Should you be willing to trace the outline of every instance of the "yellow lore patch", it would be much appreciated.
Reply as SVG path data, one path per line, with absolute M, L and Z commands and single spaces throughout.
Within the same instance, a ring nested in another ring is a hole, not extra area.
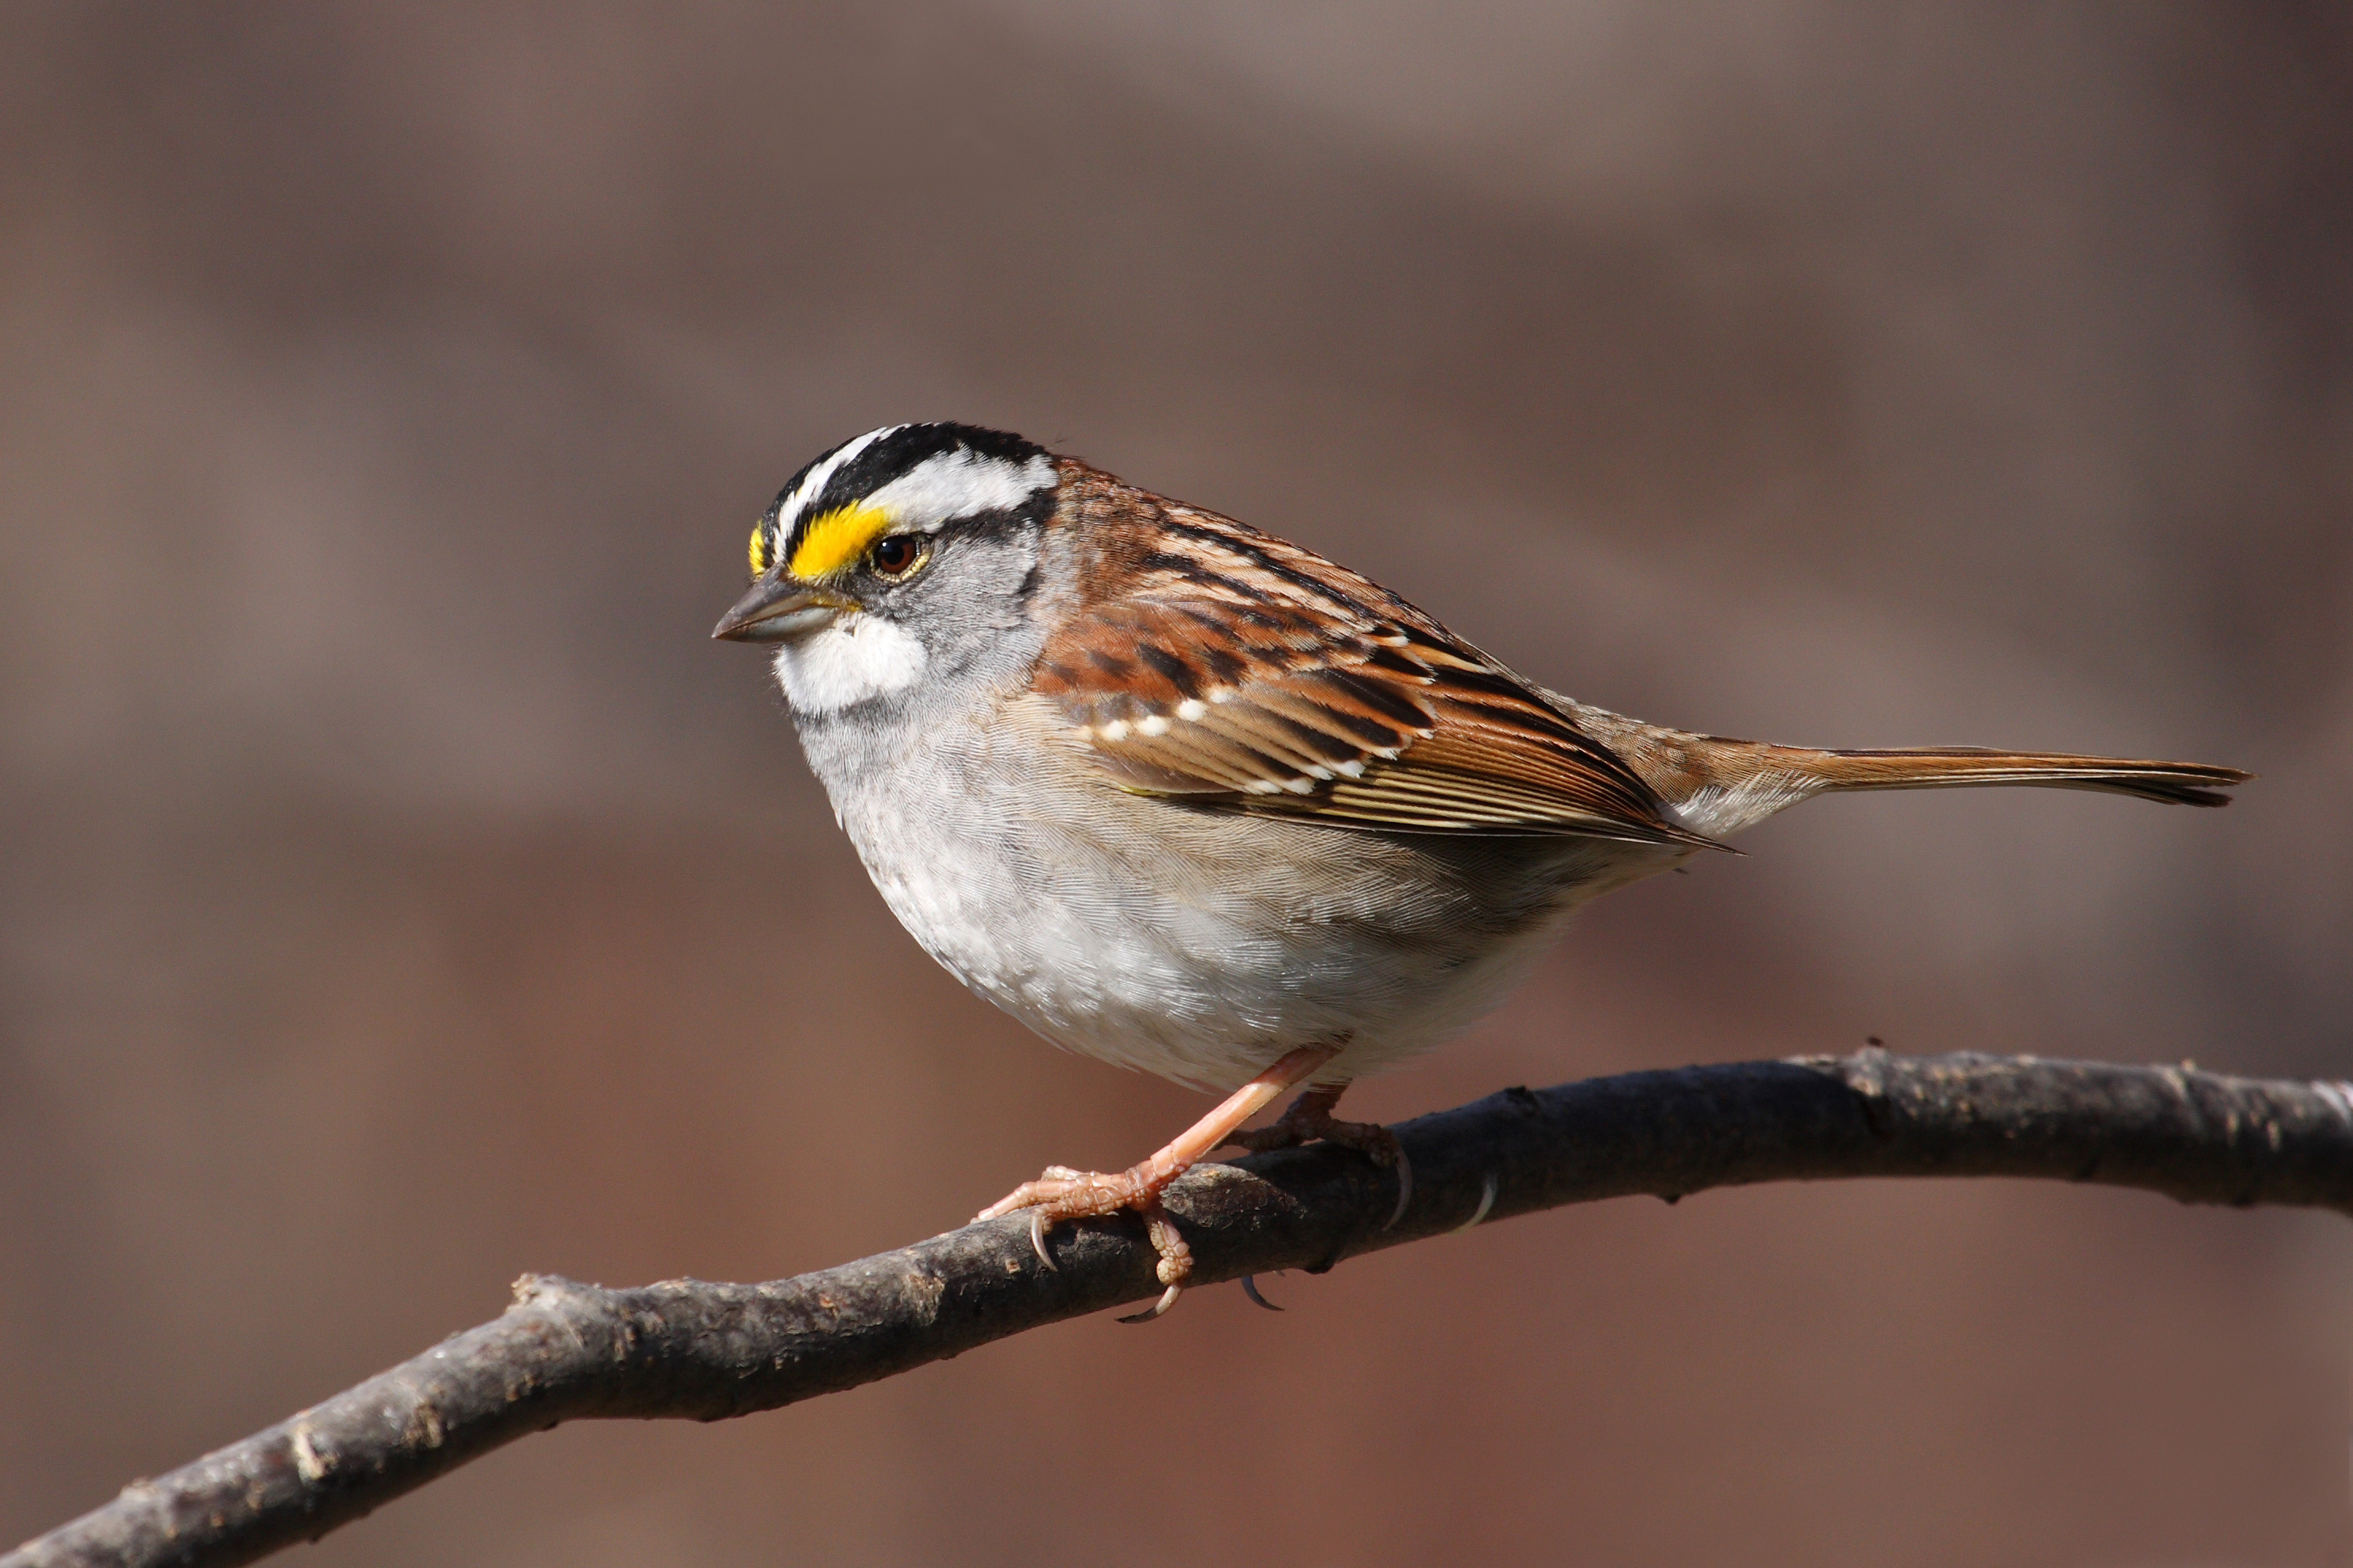
M 852 503 L 819 515 L 809 523 L 789 562 L 788 572 L 794 578 L 807 582 L 822 578 L 855 563 L 875 540 L 895 526 L 892 515 L 879 508 L 862 503 Z
M 757 578 L 766 571 L 769 564 L 769 555 L 767 544 L 768 525 L 764 521 L 754 529 L 749 541 L 748 558 L 752 576 Z

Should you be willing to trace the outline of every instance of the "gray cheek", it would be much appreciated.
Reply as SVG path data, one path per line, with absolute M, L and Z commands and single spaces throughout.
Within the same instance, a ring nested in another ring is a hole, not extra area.
M 1028 669 L 1043 646 L 1044 635 L 1027 610 L 1036 563 L 1036 550 L 1030 542 L 980 539 L 953 542 L 934 569 L 877 606 L 922 640 L 931 661 L 932 682 L 949 673 L 982 672 L 993 685 Z

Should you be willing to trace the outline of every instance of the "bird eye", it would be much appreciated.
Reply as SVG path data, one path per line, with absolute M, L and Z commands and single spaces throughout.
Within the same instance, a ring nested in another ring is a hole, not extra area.
M 873 545 L 870 554 L 871 564 L 879 574 L 891 577 L 901 577 L 911 574 L 923 561 L 926 553 L 923 542 L 918 536 L 902 534 L 885 537 Z

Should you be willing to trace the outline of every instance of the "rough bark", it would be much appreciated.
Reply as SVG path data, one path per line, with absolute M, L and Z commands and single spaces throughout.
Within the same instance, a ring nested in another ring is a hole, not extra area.
M 1646 1072 L 1497 1095 L 1395 1128 L 1414 1169 L 1413 1200 L 1394 1226 L 1395 1178 L 1356 1155 L 1316 1146 L 1197 1169 L 1167 1198 L 1192 1247 L 1198 1285 L 1282 1268 L 1324 1269 L 1346 1258 L 1520 1213 L 1633 1194 L 1673 1198 L 1715 1186 L 1840 1177 L 2006 1175 L 2142 1187 L 2195 1204 L 2316 1205 L 2353 1215 L 2353 1085 L 2239 1079 L 2193 1070 L 1966 1056 L 1904 1058 L 1872 1050 L 1860 1055 Z M 529 1275 L 502 1315 L 274 1426 L 156 1479 L 135 1481 L 108 1504 L 0 1558 L 0 1568 L 240 1563 L 332 1529 L 501 1445 L 567 1420 L 603 1417 L 723 1419 L 873 1381 L 1050 1322 L 1155 1296 L 1154 1253 L 1133 1221 L 1085 1222 L 1054 1233 L 1052 1270 L 1033 1256 L 1026 1220 L 1016 1215 L 795 1279 L 748 1285 L 675 1281 L 621 1290 Z

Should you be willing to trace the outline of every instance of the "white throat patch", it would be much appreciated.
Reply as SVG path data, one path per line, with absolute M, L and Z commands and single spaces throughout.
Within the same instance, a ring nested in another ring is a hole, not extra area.
M 787 700 L 797 712 L 817 715 L 836 711 L 861 701 L 905 689 L 921 678 L 928 659 L 923 643 L 892 621 L 864 613 L 850 611 L 825 628 L 780 646 L 773 665 Z

